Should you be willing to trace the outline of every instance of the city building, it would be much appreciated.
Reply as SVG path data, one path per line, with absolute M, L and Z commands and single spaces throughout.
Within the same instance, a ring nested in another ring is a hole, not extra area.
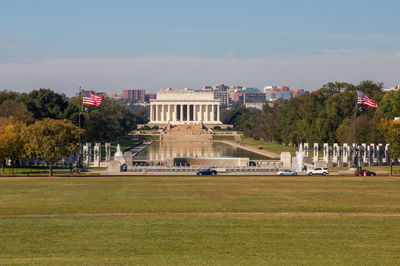
M 129 99 L 133 99 L 134 101 L 143 102 L 145 101 L 145 90 L 123 90 L 122 94 L 122 98 Z
M 156 99 L 156 93 L 146 93 L 145 98 L 146 102 L 149 102 L 151 98 L 152 99 Z
M 266 100 L 269 102 L 276 101 L 274 100 L 283 99 L 287 100 L 291 98 L 292 98 L 292 94 L 289 88 L 290 87 L 283 86 L 279 87 L 275 86 L 268 86 L 263 88 L 266 95 Z
M 292 89 L 290 90 L 292 97 L 296 97 L 306 94 L 310 93 L 309 92 L 304 90 L 305 89 Z
M 217 84 L 215 85 L 214 86 L 214 92 L 215 90 L 222 91 L 226 91 L 230 88 L 229 87 L 223 84 Z
M 214 89 L 210 86 L 201 86 L 200 90 L 205 91 L 211 91 Z
M 262 109 L 262 107 L 266 102 L 266 94 L 261 92 L 256 92 L 252 93 L 244 93 L 243 96 L 243 103 L 246 107 L 247 108 L 253 108 Z
M 227 107 L 230 105 L 229 96 L 228 91 L 226 91 L 214 90 L 214 99 L 219 99 L 221 103 L 222 106 Z

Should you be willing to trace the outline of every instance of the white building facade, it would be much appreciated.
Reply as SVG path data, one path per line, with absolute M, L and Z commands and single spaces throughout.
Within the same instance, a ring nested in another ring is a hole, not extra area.
M 221 125 L 220 118 L 220 99 L 214 99 L 214 92 L 186 91 L 176 91 L 174 92 L 158 92 L 155 99 L 150 99 L 150 120 L 149 125 L 156 125 L 161 126 L 170 124 L 171 125 L 198 124 L 211 125 Z

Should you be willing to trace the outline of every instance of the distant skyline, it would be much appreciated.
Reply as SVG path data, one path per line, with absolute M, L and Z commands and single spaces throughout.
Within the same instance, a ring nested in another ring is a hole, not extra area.
M 2 0 L 0 13 L 0 89 L 28 92 L 34 89 L 47 88 L 72 96 L 77 92 L 79 86 L 109 93 L 121 93 L 123 89 L 143 89 L 156 92 L 161 87 L 183 88 L 187 87 L 195 89 L 201 86 L 220 83 L 261 88 L 268 85 L 286 85 L 292 88 L 315 89 L 330 81 L 342 81 L 356 84 L 363 80 L 383 82 L 385 87 L 400 85 L 400 35 L 399 18 L 400 2 L 395 0 L 371 1 L 352 0 L 322 1 L 305 0 L 301 1 L 207 1 L 120 1 L 96 1 Z

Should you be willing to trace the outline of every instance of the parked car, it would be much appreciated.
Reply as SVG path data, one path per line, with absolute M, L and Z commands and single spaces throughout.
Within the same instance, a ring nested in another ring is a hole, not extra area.
M 375 172 L 364 169 L 360 169 L 356 171 L 355 170 L 355 175 L 358 176 L 376 176 L 376 173 Z
M 297 172 L 289 170 L 290 169 L 285 169 L 283 170 L 279 170 L 277 173 L 277 175 L 282 176 L 297 176 Z
M 307 170 L 307 174 L 311 176 L 312 175 L 324 175 L 324 176 L 328 174 L 329 174 L 329 172 L 327 168 L 317 168 L 313 169 Z
M 209 169 L 211 168 L 207 169 L 201 170 L 196 173 L 198 175 L 217 175 L 217 171 L 213 169 Z

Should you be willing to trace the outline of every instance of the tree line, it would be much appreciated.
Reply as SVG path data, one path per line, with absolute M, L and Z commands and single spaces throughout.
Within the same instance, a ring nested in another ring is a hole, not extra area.
M 63 94 L 59 94 L 49 89 L 40 89 L 27 93 L 20 93 L 9 91 L 0 91 L 0 162 L 3 168 L 3 173 L 6 159 L 16 162 L 20 158 L 35 158 L 44 160 L 50 168 L 50 175 L 52 171 L 52 167 L 57 160 L 67 156 L 72 152 L 77 152 L 79 139 L 83 142 L 102 142 L 115 140 L 136 128 L 136 124 L 148 122 L 144 111 L 134 112 L 104 96 L 103 103 L 99 107 L 86 106 L 82 107 L 82 97 L 78 95 L 69 99 Z M 79 115 L 81 119 L 79 124 Z
M 391 120 L 395 117 L 400 115 L 400 91 L 382 92 L 383 84 L 370 81 L 363 81 L 356 85 L 340 82 L 331 82 L 326 84 L 320 89 L 314 92 L 286 100 L 279 100 L 271 104 L 265 104 L 262 110 L 248 109 L 243 106 L 236 107 L 226 112 L 223 117 L 223 122 L 227 124 L 233 124 L 235 130 L 240 130 L 247 136 L 255 139 L 295 146 L 302 142 L 315 143 L 353 143 L 355 138 L 354 133 L 354 121 L 356 121 L 356 139 L 358 143 L 374 143 L 385 142 L 385 133 L 380 126 L 383 120 Z M 356 90 L 362 91 L 370 98 L 375 100 L 380 107 L 376 110 L 364 105 L 358 105 L 356 110 L 357 95 Z

